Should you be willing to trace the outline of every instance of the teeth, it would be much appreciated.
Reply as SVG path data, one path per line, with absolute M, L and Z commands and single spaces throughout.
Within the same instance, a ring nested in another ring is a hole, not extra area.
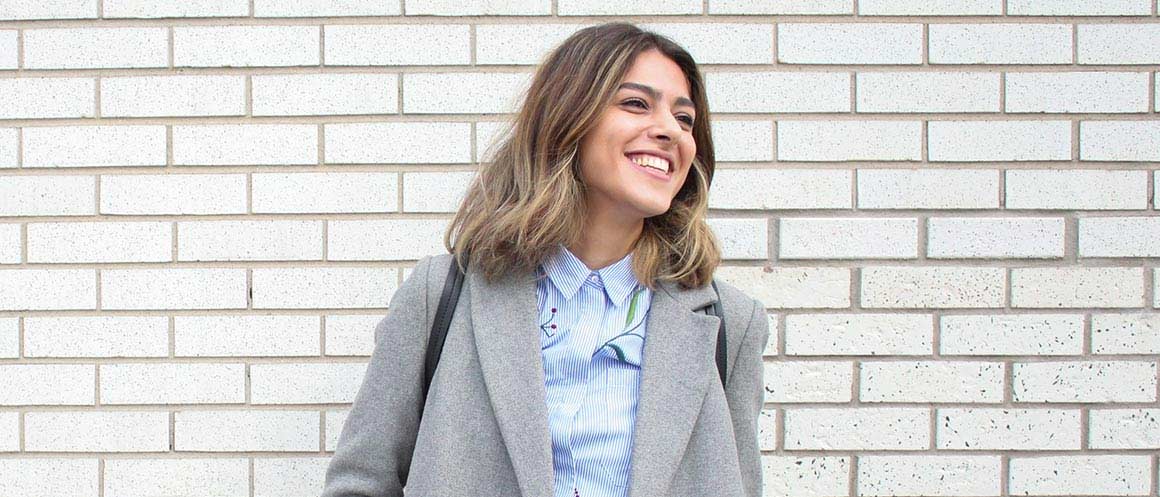
M 630 158 L 635 163 L 642 166 L 656 169 L 667 173 L 669 169 L 669 164 L 667 160 L 657 157 L 649 155 L 640 155 L 635 155 Z

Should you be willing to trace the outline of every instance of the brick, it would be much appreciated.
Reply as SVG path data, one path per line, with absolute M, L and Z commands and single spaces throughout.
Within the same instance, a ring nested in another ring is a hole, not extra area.
M 983 408 L 945 408 L 937 410 L 936 423 L 936 448 L 947 450 L 1079 450 L 1081 434 L 1080 410 Z
M 1071 159 L 1071 123 L 1067 121 L 933 121 L 928 124 L 929 156 L 930 161 L 1042 161 Z
M 252 175 L 253 213 L 355 213 L 392 212 L 398 210 L 398 174 L 394 173 L 256 173 Z
M 1063 258 L 1065 251 L 1064 218 L 973 218 L 929 218 L 927 224 L 927 255 L 931 258 L 1033 258 L 1038 259 Z
M 755 121 L 715 120 L 712 124 L 714 139 L 715 157 L 718 162 L 764 162 L 773 160 L 773 124 L 769 121 Z
M 996 73 L 932 72 L 911 73 L 899 72 L 859 72 L 856 76 L 856 111 L 862 113 L 938 113 L 961 112 L 999 112 L 1000 75 Z M 928 5 L 924 4 L 913 4 L 908 1 L 907 5 Z
M 539 63 L 550 51 L 561 43 L 569 36 L 587 25 L 583 24 L 537 24 L 521 23 L 517 24 L 480 24 L 476 26 L 476 36 L 475 57 L 477 65 L 534 65 Z
M 86 118 L 95 116 L 95 84 L 92 78 L 54 78 L 32 77 L 30 78 L 0 78 L 0 94 L 7 96 L 0 103 L 0 119 Z
M 239 116 L 245 114 L 245 77 L 239 76 L 192 75 L 188 76 L 113 77 L 101 79 L 101 112 L 103 117 L 209 116 Z
M 714 0 L 709 3 L 708 12 L 712 14 L 816 14 L 820 15 L 837 14 L 853 14 L 853 4 L 851 0 L 819 0 L 815 1 L 803 0 Z
M 163 316 L 105 316 L 46 317 L 25 317 L 24 347 L 26 357 L 79 357 L 92 358 L 115 357 L 168 357 L 168 319 Z
M 1132 23 L 1130 24 L 1080 24 L 1077 28 L 1077 54 L 1079 64 L 1115 64 L 1119 65 L 1136 64 L 1160 64 L 1160 47 L 1154 42 L 1160 35 L 1160 23 Z
M 1082 315 L 1056 314 L 1001 314 L 997 315 L 945 315 L 940 318 L 940 355 L 1024 355 L 1033 356 L 1078 355 L 1082 354 L 1083 328 L 1083 319 Z
M 789 64 L 919 64 L 923 63 L 922 48 L 923 29 L 921 24 L 847 23 L 820 24 L 800 23 L 783 23 L 778 25 L 777 42 L 777 62 Z
M 20 414 L 17 412 L 0 412 L 0 453 L 9 452 L 15 452 L 20 450 L 20 441 L 19 420 Z M 4 468 L 1 464 L 0 468 Z
M 768 241 L 768 222 L 765 218 L 753 219 L 730 219 L 716 218 L 710 219 L 708 223 L 717 240 L 724 259 L 738 260 L 740 259 L 761 260 L 769 258 Z
M 639 26 L 643 29 L 660 34 L 676 42 L 688 51 L 699 64 L 768 64 L 774 60 L 773 47 L 773 28 L 768 24 L 740 23 L 685 23 L 643 24 Z
M 1160 161 L 1160 121 L 1085 121 L 1080 124 L 1080 156 L 1081 160 L 1104 161 Z
M 1013 365 L 1012 393 L 1014 402 L 1071 402 L 1094 403 L 1119 402 L 1152 402 L 1156 400 L 1156 362 L 1134 361 L 1073 361 L 1059 362 L 1017 363 Z
M 97 459 L 77 458 L 24 458 L 22 459 L 0 459 L 0 473 L 6 476 L 0 480 L 0 493 L 7 495 L 39 496 L 66 495 L 73 497 L 98 497 L 99 468 Z M 40 5 L 48 2 L 28 2 L 31 4 Z
M 24 167 L 83 167 L 122 166 L 164 166 L 166 162 L 166 131 L 164 126 L 63 126 L 59 127 L 32 127 L 23 129 L 24 153 Z
M 806 408 L 785 410 L 785 450 L 923 450 L 929 448 L 930 414 L 926 408 L 885 408 L 844 407 L 840 408 Z
M 920 455 L 898 456 L 859 455 L 858 460 L 857 491 L 859 496 L 957 496 L 962 495 L 985 496 L 1000 496 L 1000 479 L 1002 462 L 1000 456 Z
M 0 310 L 61 310 L 84 309 L 92 310 L 96 308 L 96 272 L 90 269 L 9 269 L 0 271 Z
M 782 218 L 779 222 L 779 257 L 783 259 L 885 259 L 917 257 L 917 220 L 897 218 Z
M 0 216 L 52 216 L 89 215 L 94 213 L 95 182 L 92 176 L 38 176 L 0 176 L 0 197 L 8 200 L 0 203 Z
M 741 288 L 750 295 L 762 302 L 769 308 L 847 308 L 850 304 L 850 273 L 848 269 L 832 267 L 719 267 L 716 273 L 722 280 Z
M 237 309 L 246 307 L 246 270 L 239 268 L 165 268 L 161 269 L 107 269 L 102 272 L 102 309 Z
M 814 170 L 802 169 L 780 169 L 719 169 L 715 172 L 710 197 L 710 207 L 716 209 L 825 209 L 829 208 L 840 209 L 852 207 L 851 190 L 852 172 L 847 170 L 821 169 Z
M 325 162 L 332 164 L 376 163 L 411 163 L 415 164 L 444 163 L 466 163 L 471 162 L 470 124 L 454 122 L 392 122 L 388 123 L 360 123 L 328 124 L 325 128 Z
M 301 115 L 343 115 L 392 114 L 398 112 L 398 76 L 391 74 L 298 74 L 294 75 L 252 75 L 253 115 L 257 116 L 274 115 L 278 116 Z
M 1147 171 L 1107 170 L 1007 170 L 1006 175 L 1006 208 L 1013 209 L 1100 210 L 1147 209 Z
M 510 139 L 511 129 L 510 127 L 511 123 L 507 116 L 497 116 L 503 120 L 497 121 L 479 121 L 473 124 L 476 134 L 477 151 L 474 156 L 478 161 L 483 162 L 490 160 L 497 148 L 505 141 Z
M 313 267 L 309 268 L 257 268 L 253 270 L 253 308 L 385 308 L 397 287 L 397 270 L 389 268 L 349 267 Z
M 324 414 L 324 427 L 326 436 L 325 445 L 325 451 L 332 451 L 336 450 L 339 438 L 349 411 L 326 411 Z
M 25 414 L 24 424 L 25 436 L 25 450 L 31 452 L 164 452 L 169 450 L 169 416 L 167 412 L 91 411 L 75 412 L 30 412 Z
M 1126 16 L 1135 15 L 1146 16 L 1151 14 L 1151 3 L 1147 0 L 1100 0 L 1096 1 L 1088 0 L 1008 0 L 1007 11 L 1009 15 L 1048 16 Z
M 889 362 L 862 362 L 860 370 L 860 390 L 859 399 L 863 402 L 922 402 L 939 403 L 952 402 L 997 403 L 1003 400 L 1004 367 L 1002 363 L 980 362 L 893 361 Z
M 220 497 L 245 497 L 249 495 L 249 460 L 245 458 L 209 458 L 181 459 L 166 458 L 162 459 L 109 459 L 104 462 L 104 497 L 131 497 L 143 495 L 154 497 L 179 497 L 191 495 L 212 495 Z
M 850 95 L 850 78 L 847 73 L 831 72 L 710 72 L 704 76 L 708 100 L 713 103 L 713 111 L 717 113 L 788 113 L 847 112 L 851 110 Z
M 28 29 L 23 33 L 24 67 L 28 69 L 83 69 L 106 68 L 155 68 L 168 66 L 168 30 L 164 28 L 85 28 Z
M 1092 327 L 1091 350 L 1093 354 L 1160 354 L 1160 314 L 1150 313 L 1146 314 L 1092 314 Z
M 348 1 L 344 0 L 301 0 L 290 3 L 273 0 L 254 0 L 254 17 L 332 17 L 355 16 L 395 16 L 403 14 L 399 2 L 384 2 L 373 0 Z
M 57 0 L 31 1 L 11 0 L 5 2 L 0 12 L 0 20 L 68 19 L 93 18 L 97 17 L 98 9 L 96 0 Z
M 250 67 L 273 66 L 313 66 L 319 64 L 320 27 L 315 26 L 180 26 L 173 28 L 173 64 L 177 67 Z
M 999 172 L 995 170 L 939 169 L 859 169 L 857 181 L 858 199 L 857 206 L 861 209 L 994 209 L 999 207 Z
M 575 15 L 579 16 L 590 15 L 666 15 L 699 14 L 703 12 L 702 2 L 698 0 L 662 0 L 647 2 L 639 1 L 591 0 L 557 0 L 557 14 L 562 16 Z
M 445 65 L 469 65 L 471 56 L 469 25 L 331 25 L 325 27 L 325 64 L 341 66 Z M 430 48 L 439 47 L 438 51 Z
M 551 2 L 547 0 L 464 0 L 459 1 L 447 0 L 406 0 L 406 15 L 466 16 L 503 15 L 549 15 L 551 11 Z
M 177 223 L 178 261 L 294 260 L 321 260 L 323 248 L 323 221 L 264 220 L 260 221 L 197 221 Z
M 781 403 L 826 402 L 849 402 L 852 396 L 853 364 L 849 362 L 825 361 L 795 362 L 778 361 L 764 364 L 765 402 Z
M 408 172 L 403 174 L 403 211 L 408 212 L 457 212 L 470 183 L 477 174 L 473 171 L 461 172 Z
M 19 60 L 18 57 L 18 35 L 16 30 L 0 30 L 0 70 L 17 69 Z
M 320 325 L 318 316 L 268 315 L 224 316 L 175 316 L 174 321 L 174 354 L 178 357 L 261 357 L 296 356 L 317 356 L 320 352 Z
M 157 175 L 102 175 L 100 179 L 101 195 L 99 213 L 109 215 L 158 215 L 241 214 L 246 212 L 246 179 L 244 174 L 161 174 Z
M 763 495 L 769 497 L 787 497 L 791 496 L 814 497 L 848 495 L 848 482 L 851 462 L 849 457 L 829 456 L 799 456 L 761 456 L 763 479 Z
M 0 264 L 17 264 L 22 261 L 22 257 L 21 225 L 14 223 L 5 223 L 0 225 Z
M 394 219 L 390 220 L 370 220 L 330 221 L 328 232 L 328 260 L 411 260 L 422 255 L 444 252 L 443 237 L 447 224 L 446 220 L 408 219 Z
M 130 262 L 166 262 L 171 260 L 171 224 L 167 222 L 87 222 L 83 223 L 28 223 L 27 228 L 28 238 L 27 253 L 29 262 L 38 263 Z
M 1072 26 L 1068 24 L 933 24 L 929 25 L 929 61 L 933 64 L 1068 64 L 1072 62 Z
M 191 364 L 136 363 L 132 364 L 100 364 L 100 392 L 101 402 L 108 405 L 125 404 L 213 404 L 224 403 L 239 404 L 245 401 L 245 365 L 238 363 L 201 363 Z
M 300 495 L 303 489 L 322 489 L 330 459 L 321 457 L 302 457 L 290 458 L 280 457 L 278 458 L 255 458 L 253 471 L 254 477 L 253 485 L 255 494 L 265 497 L 294 497 Z
M 371 315 L 326 315 L 325 334 L 326 349 L 325 354 L 329 356 L 370 356 L 374 346 L 374 331 L 377 325 L 384 317 L 379 314 Z
M 777 156 L 780 161 L 916 161 L 921 159 L 922 137 L 922 123 L 918 121 L 779 121 L 777 127 Z
M 1160 257 L 1160 218 L 1152 217 L 1085 217 L 1079 219 L 1079 244 L 1078 253 L 1080 257 Z
M 949 16 L 982 15 L 980 16 L 1002 15 L 1002 2 L 998 0 L 942 0 L 926 2 L 911 2 L 904 0 L 859 0 L 859 14 L 866 15 L 901 16 L 907 15 L 916 16 L 926 15 Z
M 473 73 L 456 72 L 452 73 L 410 73 L 402 75 L 403 93 L 403 112 L 409 114 L 469 114 L 510 113 L 516 110 L 521 96 L 529 84 L 531 75 L 527 73 Z
M 194 17 L 248 17 L 248 0 L 188 0 L 180 2 L 174 2 L 163 0 L 103 0 L 103 18 L 171 18 Z
M 1012 494 L 1035 495 L 1066 495 L 1081 494 L 1104 495 L 1148 495 L 1152 475 L 1150 457 L 1146 455 L 1067 455 L 1034 458 L 1012 457 L 1009 463 L 1009 489 Z
M 209 411 L 177 411 L 174 420 L 174 451 L 211 452 L 299 451 L 315 451 L 319 446 L 319 414 L 315 411 L 257 411 L 253 410 Z
M 173 162 L 178 165 L 265 165 L 288 164 L 314 164 L 318 163 L 317 139 L 318 127 L 314 125 L 262 124 L 244 124 L 240 125 L 203 125 L 173 126 Z
M 1089 447 L 1093 449 L 1153 449 L 1160 448 L 1160 409 L 1092 409 L 1089 414 Z
M 251 366 L 251 403 L 256 404 L 314 404 L 349 403 L 353 401 L 361 382 L 366 369 L 366 363 L 309 364 L 305 363 L 256 364 Z
M 0 375 L 11 385 L 20 385 L 20 388 L 12 388 L 0 389 L 0 405 L 7 406 L 52 405 L 93 405 L 95 400 L 94 396 L 95 386 L 95 368 L 91 365 L 59 364 L 45 364 L 29 365 L 14 364 L 0 366 Z
M 793 356 L 828 355 L 929 355 L 932 351 L 932 317 L 928 315 L 912 314 L 791 314 L 785 316 L 785 354 Z
M 18 358 L 20 354 L 20 342 L 19 319 L 15 317 L 0 318 L 0 358 Z
M 1119 267 L 1071 267 L 1067 268 L 1015 268 L 1011 270 L 1011 307 L 1039 308 L 1138 307 L 1144 305 L 1144 274 L 1139 268 Z
M 776 409 L 769 408 L 761 411 L 758 420 L 758 433 L 759 449 L 763 451 L 771 451 L 776 450 L 777 444 L 776 440 L 777 436 L 780 431 L 777 425 L 776 416 Z
M 0 128 L 0 169 L 5 168 L 13 168 L 17 167 L 19 159 L 19 132 L 17 128 Z
M 1005 270 L 999 268 L 977 267 L 867 267 L 862 269 L 862 283 L 861 287 L 862 305 L 867 308 L 983 308 L 1004 306 Z
M 1025 113 L 1128 113 L 1148 111 L 1149 73 L 1101 72 L 1012 73 L 1006 74 L 1006 112 Z

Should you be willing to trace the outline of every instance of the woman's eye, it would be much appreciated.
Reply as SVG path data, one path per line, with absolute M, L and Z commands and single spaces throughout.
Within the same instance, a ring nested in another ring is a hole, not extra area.
M 635 98 L 624 100 L 623 105 L 635 107 L 642 109 L 647 109 L 648 105 L 642 100 Z
M 680 115 L 676 117 L 678 121 L 687 126 L 692 127 L 695 121 L 691 116 L 685 115 Z

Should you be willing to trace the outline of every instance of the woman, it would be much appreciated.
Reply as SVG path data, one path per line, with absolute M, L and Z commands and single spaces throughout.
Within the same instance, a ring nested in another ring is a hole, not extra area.
M 762 406 L 762 353 L 769 333 L 763 306 L 727 284 L 709 285 L 720 255 L 705 221 L 707 193 L 715 164 L 702 76 L 689 54 L 671 41 L 623 23 L 581 29 L 550 54 L 537 73 L 509 135 L 479 172 L 448 232 L 448 247 L 469 269 L 428 396 L 423 400 L 423 363 L 427 337 L 452 259 L 450 255 L 422 259 L 391 301 L 390 314 L 376 328 L 376 347 L 328 471 L 324 497 L 403 495 L 427 496 L 758 496 L 762 492 L 756 422 Z M 724 309 L 727 355 L 724 385 L 714 359 L 719 319 L 697 312 L 718 299 Z

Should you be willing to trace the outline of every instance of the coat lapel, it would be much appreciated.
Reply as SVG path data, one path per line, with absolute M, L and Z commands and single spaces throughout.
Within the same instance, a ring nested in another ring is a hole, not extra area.
M 522 493 L 523 497 L 550 497 L 553 492 L 552 451 L 547 418 L 546 391 L 540 344 L 535 318 L 537 309 L 535 282 L 531 274 L 511 275 L 490 283 L 477 273 L 469 273 L 468 278 L 472 322 L 477 350 L 487 391 Z
M 664 494 L 684 453 L 710 382 L 717 379 L 714 358 L 718 319 L 694 311 L 714 300 L 713 291 L 707 286 L 698 289 L 680 290 L 674 285 L 665 283 L 654 292 L 647 324 L 638 409 L 636 418 L 628 496 L 652 496 Z

